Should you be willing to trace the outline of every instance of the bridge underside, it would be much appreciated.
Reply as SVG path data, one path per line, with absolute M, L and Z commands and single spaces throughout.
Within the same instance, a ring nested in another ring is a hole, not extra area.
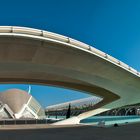
M 111 62 L 106 60 L 99 56 L 92 53 L 88 50 L 81 49 L 76 46 L 70 46 L 65 43 L 61 43 L 54 40 L 46 40 L 43 38 L 38 39 L 27 35 L 23 36 L 22 34 L 12 35 L 12 33 L 7 34 L 0 34 L 0 83 L 28 83 L 41 84 L 55 86 L 77 90 L 93 95 L 97 95 L 102 97 L 105 99 L 97 105 L 95 110 L 84 113 L 77 116 L 78 120 L 97 114 L 110 109 L 115 108 L 126 105 L 132 104 L 139 103 L 140 95 L 140 78 L 132 73 L 118 66 Z M 69 121 L 65 121 L 64 124 L 71 122 Z

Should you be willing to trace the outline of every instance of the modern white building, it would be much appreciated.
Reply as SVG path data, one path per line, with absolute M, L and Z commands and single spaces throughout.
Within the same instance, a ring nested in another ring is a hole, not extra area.
M 68 105 L 71 105 L 71 109 L 76 108 L 81 108 L 85 106 L 90 106 L 88 105 L 93 106 L 103 100 L 102 99 L 102 98 L 94 96 L 92 97 L 90 97 L 79 99 L 66 102 L 52 105 L 48 106 L 47 106 L 45 110 L 49 112 L 50 111 L 61 110 L 66 109 L 70 106 Z
M 97 104 L 103 100 L 102 98 L 94 96 L 91 97 L 83 98 L 75 100 L 73 100 L 66 102 L 61 103 L 48 106 L 45 108 L 45 112 L 48 117 L 55 117 L 59 116 L 60 118 L 60 116 L 64 118 L 66 117 L 68 109 L 70 108 L 70 116 L 73 117 L 71 116 L 76 116 L 84 112 L 86 112 L 90 110 L 93 110 L 96 104 Z
M 35 98 L 29 94 L 25 91 L 17 89 L 11 89 L 0 93 L 0 100 L 1 104 L 0 109 L 0 118 L 12 118 L 16 119 L 25 118 L 34 118 L 36 119 L 45 118 L 45 114 L 44 110 Z

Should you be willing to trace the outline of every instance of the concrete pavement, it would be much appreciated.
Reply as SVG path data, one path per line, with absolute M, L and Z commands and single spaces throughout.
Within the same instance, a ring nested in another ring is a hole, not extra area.
M 50 128 L 46 128 L 42 129 L 43 128 L 29 129 L 24 129 L 10 130 L 6 129 L 4 130 L 0 130 L 0 139 L 3 140 L 138 140 L 140 139 L 140 135 L 139 131 L 140 127 L 140 124 L 133 124 L 129 125 L 116 127 L 102 128 L 90 126 L 79 126 L 75 127 L 75 126 L 68 127 L 64 126 L 58 127 L 51 126 Z

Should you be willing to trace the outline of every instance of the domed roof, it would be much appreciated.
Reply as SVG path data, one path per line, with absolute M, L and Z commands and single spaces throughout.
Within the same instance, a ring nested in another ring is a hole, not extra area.
M 3 104 L 7 104 L 12 110 L 14 113 L 17 113 L 22 109 L 23 105 L 27 103 L 31 95 L 30 95 L 25 91 L 17 89 L 11 89 L 0 93 L 0 100 Z

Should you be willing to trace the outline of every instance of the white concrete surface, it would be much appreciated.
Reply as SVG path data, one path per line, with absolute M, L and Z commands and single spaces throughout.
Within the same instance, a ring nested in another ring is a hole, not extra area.
M 90 94 L 96 94 L 104 98 L 103 102 L 97 105 L 95 110 L 84 113 L 77 116 L 79 120 L 99 113 L 110 109 L 126 105 L 134 104 L 140 102 L 140 73 L 126 64 L 107 54 L 91 46 L 86 44 L 67 37 L 46 31 L 22 27 L 2 26 L 0 28 L 0 83 L 31 83 L 58 86 L 62 87 L 81 91 L 86 92 Z M 68 124 L 72 122 L 67 121 Z

